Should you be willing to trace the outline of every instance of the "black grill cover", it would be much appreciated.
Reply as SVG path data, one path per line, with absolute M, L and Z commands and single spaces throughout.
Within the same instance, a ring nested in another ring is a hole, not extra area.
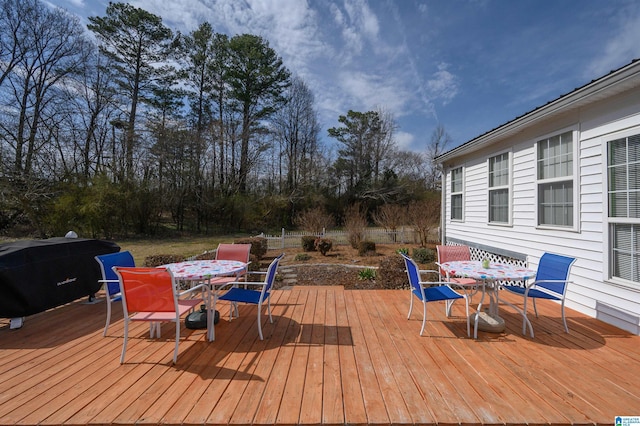
M 93 256 L 117 252 L 121 249 L 116 243 L 101 240 L 74 238 L 52 238 L 43 240 L 19 241 L 0 245 L 0 318 L 11 318 L 27 316 L 68 303 L 82 297 L 94 295 L 100 288 L 101 271 Z

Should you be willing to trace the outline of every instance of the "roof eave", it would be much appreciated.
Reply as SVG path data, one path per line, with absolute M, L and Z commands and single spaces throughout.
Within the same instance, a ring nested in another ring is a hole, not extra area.
M 592 102 L 618 93 L 629 88 L 640 85 L 640 61 L 634 59 L 632 63 L 601 78 L 593 81 L 536 109 L 467 142 L 439 156 L 435 160 L 439 163 L 451 160 L 459 156 L 468 154 L 523 130 L 543 120 L 558 114 L 566 112 L 574 108 L 580 107 Z

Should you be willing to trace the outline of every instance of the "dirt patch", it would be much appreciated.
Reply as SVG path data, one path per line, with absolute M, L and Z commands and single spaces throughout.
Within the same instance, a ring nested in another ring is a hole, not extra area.
M 285 255 L 280 266 L 293 265 L 336 264 L 366 267 L 378 267 L 382 259 L 386 256 L 397 255 L 397 250 L 403 248 L 409 249 L 411 251 L 418 245 L 400 244 L 380 244 L 376 246 L 376 251 L 363 256 L 359 255 L 357 250 L 349 246 L 339 246 L 335 247 L 324 256 L 319 252 L 306 252 L 299 248 L 289 248 L 281 250 L 275 249 L 269 251 L 268 256 L 272 257 L 284 251 Z M 311 258 L 307 260 L 296 260 L 296 255 L 307 255 Z
M 380 287 L 376 279 L 371 280 L 365 279 L 361 279 L 358 274 L 364 268 L 335 264 L 307 264 L 303 265 L 294 265 L 288 268 L 296 278 L 295 285 L 341 285 L 348 289 L 374 289 Z M 280 288 L 292 284 L 279 278 L 275 287 Z
M 377 278 L 380 266 L 390 256 L 399 257 L 397 250 L 401 248 L 406 248 L 411 252 L 417 245 L 397 244 L 389 244 L 387 245 L 376 245 L 376 252 L 363 256 L 359 255 L 357 250 L 349 246 L 339 246 L 333 249 L 325 256 L 318 252 L 305 252 L 300 248 L 277 250 L 270 250 L 267 255 L 269 260 L 283 251 L 286 255 L 280 263 L 278 280 L 274 287 L 279 288 L 290 285 L 341 285 L 348 289 L 363 289 L 400 288 L 407 283 L 404 279 L 401 283 L 390 286 L 388 282 L 383 282 L 379 279 L 362 279 L 359 274 L 365 268 L 375 269 Z M 299 255 L 305 255 L 310 256 L 308 260 L 295 259 Z M 295 283 L 291 282 L 295 276 Z

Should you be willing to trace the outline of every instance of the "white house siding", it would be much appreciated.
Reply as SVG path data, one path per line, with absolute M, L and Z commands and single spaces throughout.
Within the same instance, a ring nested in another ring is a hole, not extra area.
M 578 258 L 571 273 L 572 283 L 568 289 L 566 306 L 640 335 L 640 282 L 635 288 L 612 283 L 608 280 L 607 201 L 605 144 L 612 133 L 637 127 L 640 134 L 640 90 L 634 90 L 554 118 L 552 122 L 541 122 L 495 144 L 488 145 L 483 149 L 446 162 L 446 171 L 459 166 L 464 166 L 464 221 L 450 221 L 450 196 L 445 198 L 445 239 L 467 241 L 470 245 L 483 246 L 525 254 L 531 267 L 536 267 L 540 256 L 547 251 Z M 576 181 L 579 191 L 573 206 L 579 209 L 577 230 L 543 229 L 536 227 L 536 160 L 533 144 L 540 138 L 569 128 L 577 129 L 579 137 L 577 157 L 579 175 Z M 488 196 L 487 159 L 504 151 L 509 146 L 512 153 L 512 226 L 488 225 L 487 200 Z M 450 177 L 448 172 L 444 191 L 450 190 Z

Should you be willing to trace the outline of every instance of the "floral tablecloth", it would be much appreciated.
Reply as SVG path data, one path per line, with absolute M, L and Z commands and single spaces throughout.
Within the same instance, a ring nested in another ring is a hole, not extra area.
M 234 275 L 246 269 L 247 264 L 239 261 L 225 260 L 195 260 L 193 261 L 187 261 L 163 265 L 160 267 L 169 269 L 176 278 L 182 280 L 205 280 L 213 277 L 220 276 Z
M 537 271 L 530 269 L 519 266 L 503 263 L 490 263 L 488 268 L 482 268 L 482 261 L 453 261 L 443 263 L 442 268 L 450 274 L 448 275 L 487 281 L 518 280 L 526 280 L 535 277 Z

